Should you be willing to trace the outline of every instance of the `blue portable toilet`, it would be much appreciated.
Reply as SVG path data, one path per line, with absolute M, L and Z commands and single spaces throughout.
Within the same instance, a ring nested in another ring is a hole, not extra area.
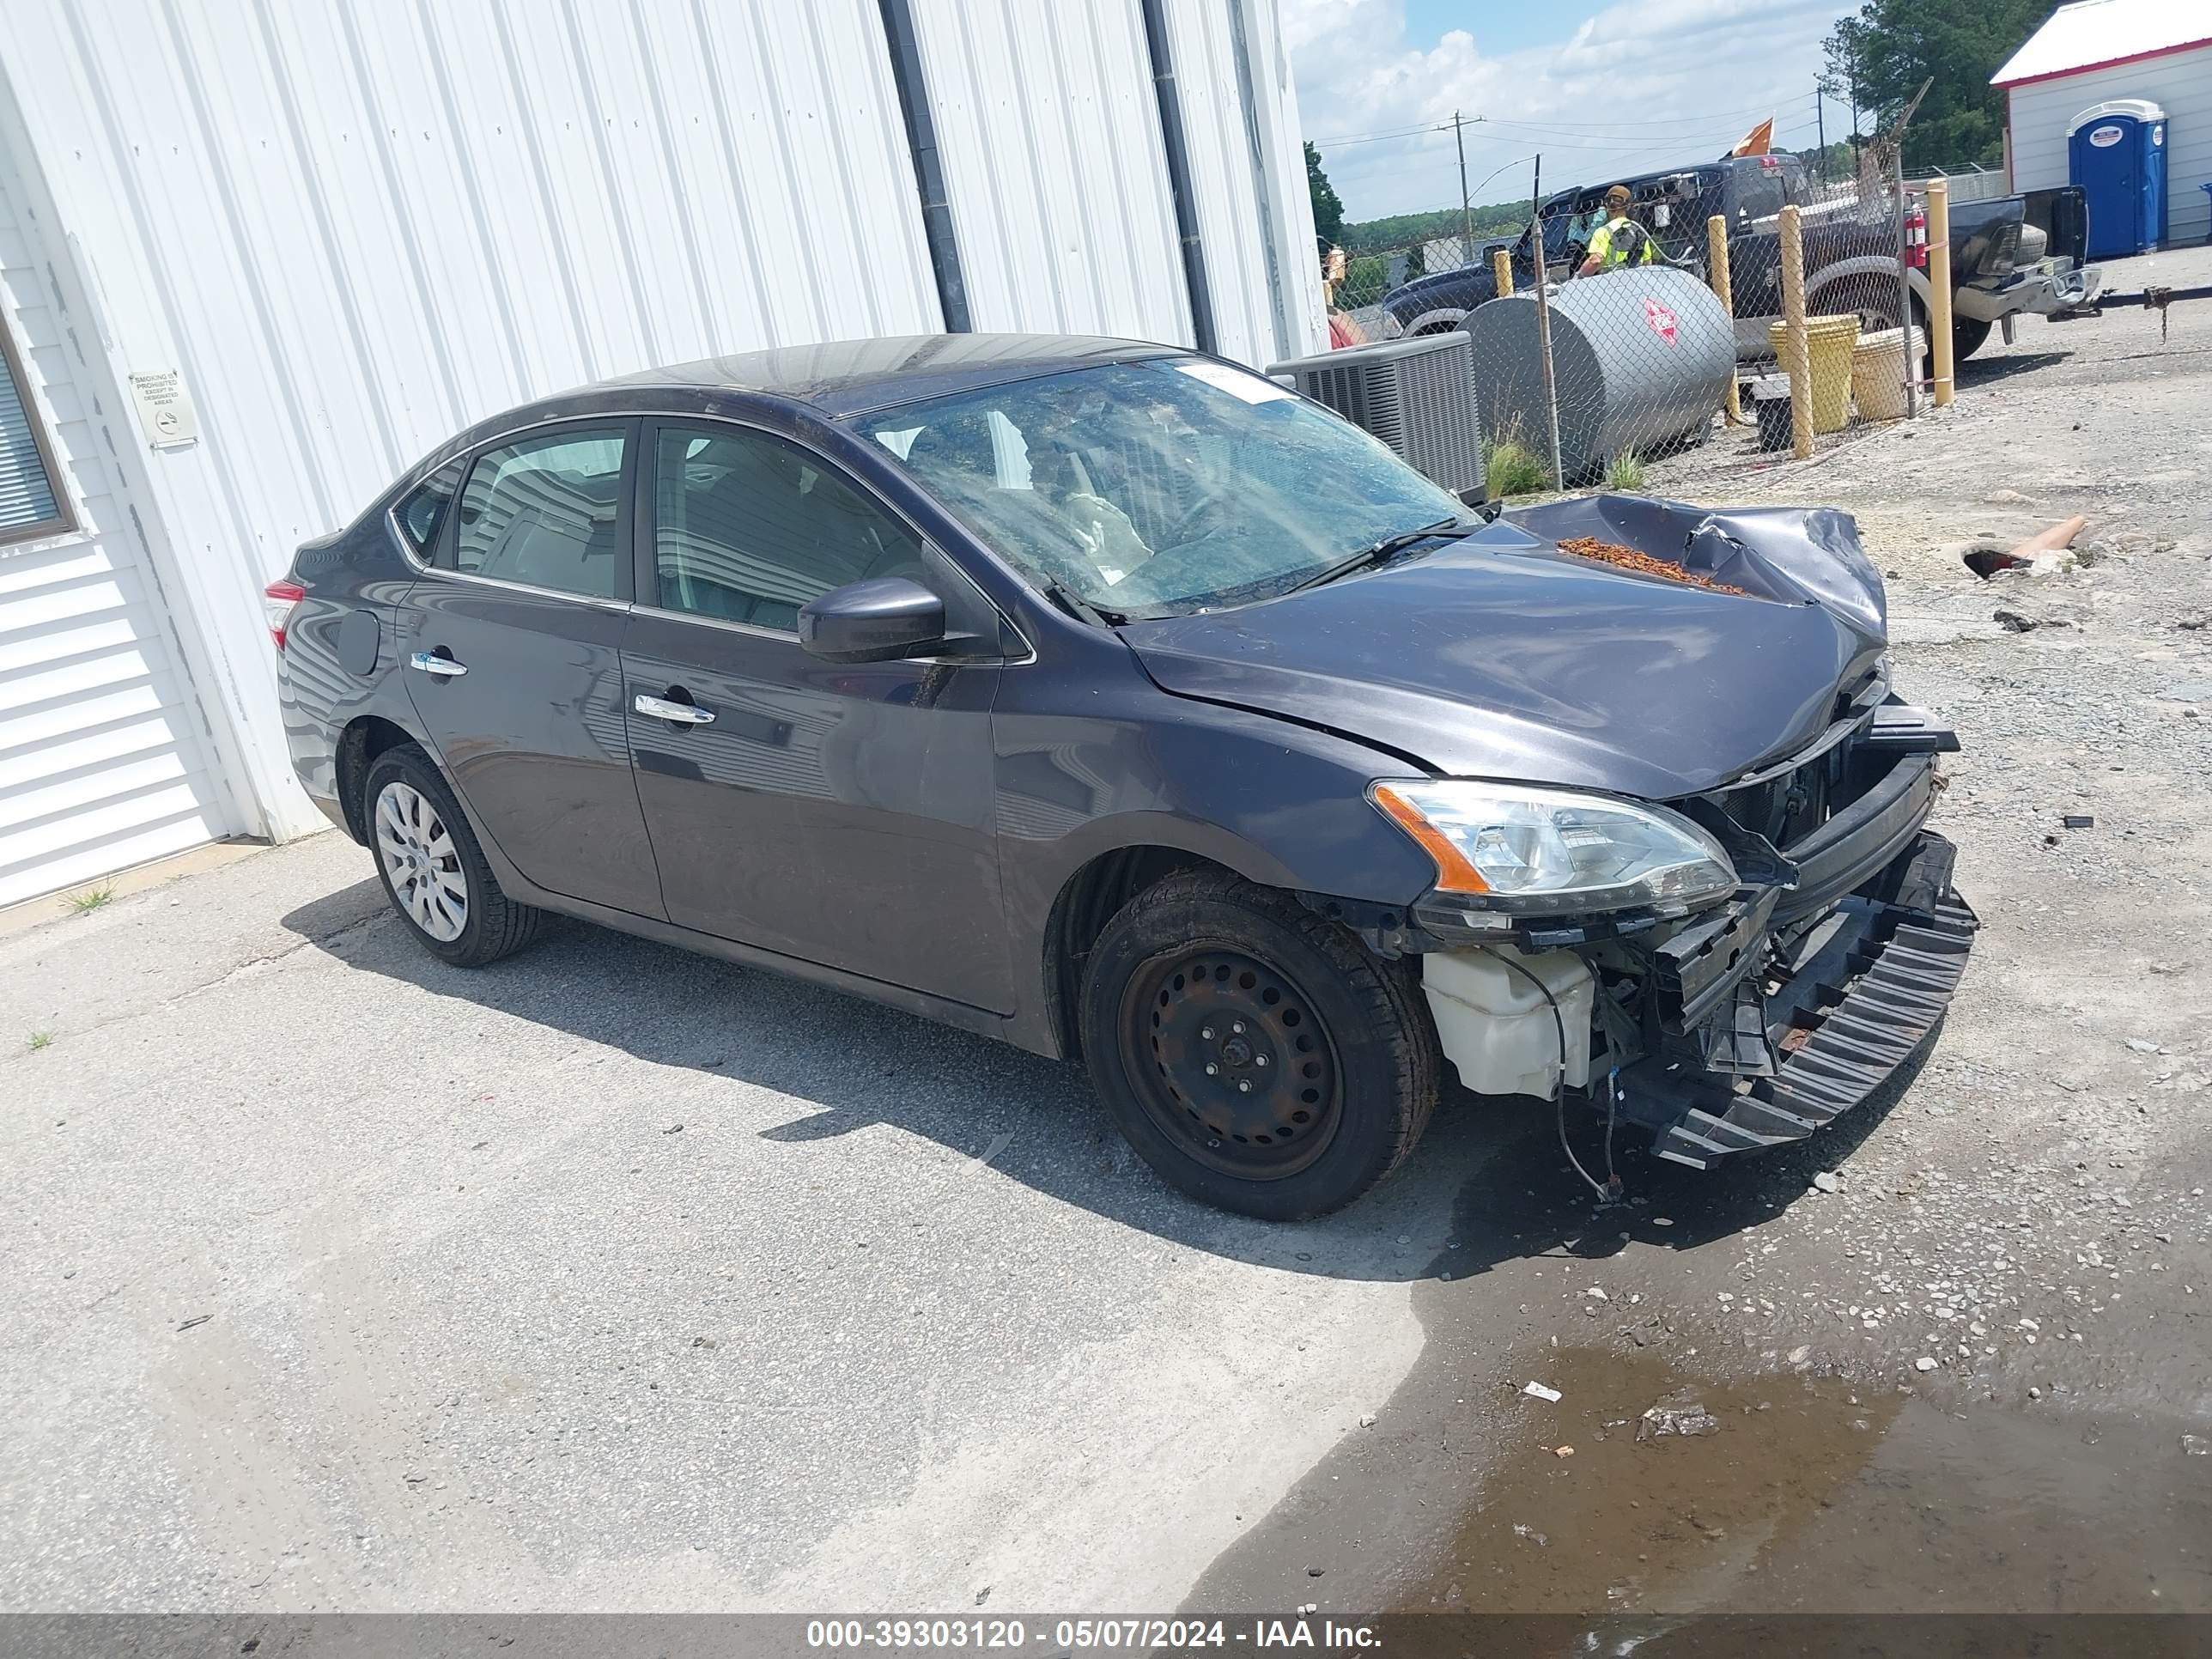
M 2070 182 L 2084 190 L 2088 212 L 2087 258 L 2124 258 L 2159 248 L 2167 229 L 2166 175 L 2166 116 L 2161 106 L 2143 100 L 2118 100 L 2099 104 L 2076 116 L 2069 128 Z

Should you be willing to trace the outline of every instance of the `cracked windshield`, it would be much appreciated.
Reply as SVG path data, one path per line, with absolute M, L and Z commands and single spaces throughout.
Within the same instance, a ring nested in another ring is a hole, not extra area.
M 1034 583 L 1063 590 L 1098 610 L 1128 617 L 1164 616 L 1275 596 L 1382 539 L 1448 521 L 1473 522 L 1473 514 L 1364 432 L 1252 373 L 1206 359 L 1170 358 L 1075 371 L 892 409 L 855 423 L 895 453 L 934 495 Z

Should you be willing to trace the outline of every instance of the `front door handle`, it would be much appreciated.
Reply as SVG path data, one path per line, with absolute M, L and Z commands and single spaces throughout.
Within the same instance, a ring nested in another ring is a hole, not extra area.
M 713 713 L 692 704 L 641 693 L 634 697 L 634 708 L 637 713 L 653 718 L 684 725 L 702 725 L 712 723 L 715 717 Z
M 465 665 L 447 656 L 430 652 L 416 652 L 410 657 L 409 665 L 411 668 L 441 678 L 458 678 L 468 672 Z

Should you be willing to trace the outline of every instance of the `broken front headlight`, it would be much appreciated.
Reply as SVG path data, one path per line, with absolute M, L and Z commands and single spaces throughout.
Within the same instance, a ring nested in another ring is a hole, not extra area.
M 1474 906 L 1518 914 L 1557 915 L 1646 907 L 1679 912 L 1724 896 L 1735 887 L 1738 878 L 1727 854 L 1715 838 L 1687 818 L 1667 810 L 1591 794 L 1508 784 L 1446 780 L 1382 781 L 1369 792 L 1373 803 L 1425 848 L 1438 866 L 1437 889 Z

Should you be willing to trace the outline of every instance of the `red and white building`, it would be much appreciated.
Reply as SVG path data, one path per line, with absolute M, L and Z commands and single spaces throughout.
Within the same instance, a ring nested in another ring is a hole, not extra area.
M 2012 190 L 2026 191 L 2069 184 L 2069 133 L 2077 116 L 2098 106 L 2118 100 L 2140 100 L 2160 106 L 2168 121 L 2167 244 L 2179 246 L 2206 240 L 2212 200 L 2203 187 L 2212 178 L 2212 4 L 2206 0 L 2076 0 L 2059 7 L 1991 79 L 2008 94 L 2007 159 Z

